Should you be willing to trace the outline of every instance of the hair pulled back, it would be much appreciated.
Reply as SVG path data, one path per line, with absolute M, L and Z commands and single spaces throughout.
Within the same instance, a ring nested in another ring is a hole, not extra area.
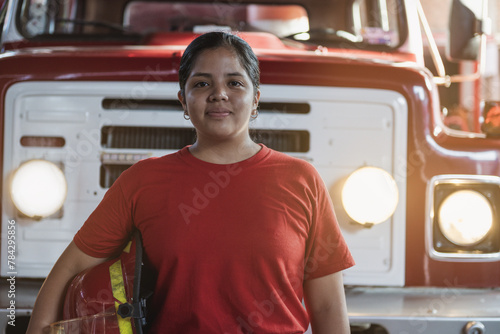
M 248 43 L 241 38 L 235 35 L 229 33 L 217 31 L 218 32 L 211 32 L 201 35 L 195 39 L 188 45 L 183 54 L 180 62 L 179 73 L 179 82 L 181 93 L 184 97 L 185 86 L 194 65 L 198 57 L 203 51 L 222 47 L 234 51 L 241 65 L 245 70 L 252 82 L 255 94 L 260 86 L 260 72 L 258 59 L 251 48 Z

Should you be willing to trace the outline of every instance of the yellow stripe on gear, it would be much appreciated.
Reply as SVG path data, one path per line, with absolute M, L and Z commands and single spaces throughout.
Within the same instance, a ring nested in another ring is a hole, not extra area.
M 127 303 L 123 276 L 121 264 L 121 260 L 116 260 L 109 268 L 112 290 L 113 296 L 115 299 L 115 310 L 117 311 L 120 304 Z M 120 334 L 133 334 L 132 326 L 131 322 L 131 318 L 123 318 L 117 314 L 117 318 L 119 327 Z
M 132 241 L 130 241 L 123 250 L 123 252 L 128 253 L 130 253 L 131 245 L 132 245 Z

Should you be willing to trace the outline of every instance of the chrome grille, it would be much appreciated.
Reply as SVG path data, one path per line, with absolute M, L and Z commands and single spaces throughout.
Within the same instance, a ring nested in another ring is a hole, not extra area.
M 150 127 L 135 127 L 113 126 L 107 126 L 102 128 L 101 133 L 101 143 L 102 147 L 107 148 L 138 149 L 179 149 L 187 145 L 195 143 L 195 132 L 193 128 Z

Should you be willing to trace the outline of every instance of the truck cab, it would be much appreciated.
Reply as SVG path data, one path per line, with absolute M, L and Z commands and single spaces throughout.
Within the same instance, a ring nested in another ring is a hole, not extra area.
M 236 33 L 253 46 L 261 65 L 261 100 L 258 118 L 250 124 L 253 138 L 271 148 L 312 162 L 329 189 L 343 234 L 357 264 L 343 273 L 352 332 L 362 333 L 476 333 L 500 331 L 500 218 L 500 173 L 499 164 L 500 142 L 495 133 L 495 102 L 484 103 L 483 132 L 458 130 L 446 124 L 437 86 L 480 78 L 483 11 L 458 0 L 453 1 L 451 24 L 461 23 L 469 28 L 449 37 L 453 59 L 479 64 L 473 79 L 432 72 L 424 60 L 424 45 L 433 45 L 423 37 L 427 23 L 419 1 L 409 0 L 193 1 L 5 0 L 1 11 L 0 98 L 0 122 L 2 186 L 0 273 L 7 283 L 0 290 L 6 322 L 0 328 L 10 332 L 29 316 L 40 284 L 69 242 L 121 172 L 139 160 L 169 154 L 193 143 L 194 133 L 177 100 L 179 59 L 185 47 L 198 35 L 208 31 L 221 30 Z

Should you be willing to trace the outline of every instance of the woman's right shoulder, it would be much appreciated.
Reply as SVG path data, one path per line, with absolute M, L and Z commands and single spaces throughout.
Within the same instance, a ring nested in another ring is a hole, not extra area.
M 136 180 L 140 176 L 141 178 L 145 178 L 156 175 L 158 173 L 164 173 L 168 171 L 178 167 L 182 162 L 179 155 L 180 151 L 172 153 L 158 157 L 151 157 L 140 160 L 135 163 L 125 170 L 120 176 L 121 181 L 125 181 Z
M 134 169 L 141 170 L 153 168 L 179 164 L 181 159 L 180 160 L 181 150 L 176 152 L 170 153 L 162 156 L 156 157 L 157 156 L 142 159 L 133 164 L 129 169 Z

